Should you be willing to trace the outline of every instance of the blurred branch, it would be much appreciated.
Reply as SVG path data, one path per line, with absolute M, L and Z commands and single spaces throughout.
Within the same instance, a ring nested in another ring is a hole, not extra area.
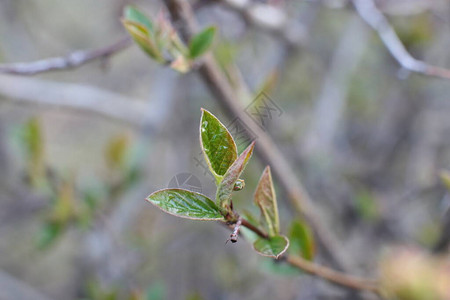
M 350 80 L 362 57 L 367 45 L 369 27 L 362 26 L 362 21 L 355 15 L 348 23 L 334 52 L 329 69 L 324 78 L 323 83 L 318 98 L 315 102 L 315 106 L 311 126 L 307 135 L 305 146 L 307 154 L 330 154 L 334 140 L 340 130 L 339 123 L 345 110 Z
M 38 300 L 51 300 L 48 297 L 35 290 L 35 289 L 22 281 L 18 279 L 13 277 L 7 273 L 0 270 L 0 299 L 5 300 L 29 299 Z
M 286 161 L 282 153 L 279 152 L 270 136 L 264 131 L 246 114 L 233 89 L 221 71 L 217 63 L 211 55 L 205 55 L 199 71 L 207 87 L 230 116 L 237 118 L 258 137 L 258 141 L 256 149 L 258 155 L 271 166 L 281 185 L 286 190 L 293 206 L 301 215 L 305 217 L 315 231 L 319 245 L 320 245 L 324 255 L 338 268 L 345 270 L 349 270 L 351 264 L 346 255 L 342 252 L 338 242 L 330 231 L 324 225 L 320 219 L 316 208 L 307 192 L 301 183 L 297 179 L 295 172 L 291 169 L 291 165 Z M 189 3 L 181 0 L 164 0 L 166 4 L 174 22 L 182 21 L 183 26 L 180 27 L 180 31 L 187 40 L 192 36 L 197 26 L 196 21 Z
M 300 269 L 311 275 L 317 276 L 330 282 L 339 285 L 358 290 L 374 292 L 378 295 L 379 291 L 376 281 L 368 280 L 353 276 L 340 272 L 321 266 L 297 256 L 286 255 L 285 259 L 287 263 Z
M 105 59 L 121 51 L 131 45 L 131 40 L 128 36 L 117 41 L 112 44 L 102 48 L 91 50 L 83 50 L 75 51 L 66 56 L 50 58 L 31 62 L 22 63 L 0 64 L 0 73 L 3 73 L 19 75 L 34 75 L 39 73 L 76 68 L 97 59 Z
M 330 269 L 296 256 L 285 254 L 279 259 L 293 266 L 302 270 L 311 275 L 317 276 L 332 283 L 349 288 L 357 290 L 368 291 L 378 293 L 379 289 L 376 281 L 372 280 L 363 279 Z M 264 233 L 245 219 L 240 218 L 241 224 L 245 227 L 252 231 L 262 238 L 268 239 L 268 235 Z
M 23 103 L 47 107 L 52 106 L 58 108 L 67 108 L 72 110 L 85 111 L 103 116 L 111 119 L 118 120 L 136 126 L 144 125 L 145 122 L 149 122 L 149 126 L 155 125 L 153 119 L 148 117 L 151 114 L 155 115 L 157 111 L 151 109 L 147 103 L 143 100 L 123 96 L 115 93 L 92 87 L 81 85 L 64 83 L 32 78 L 27 78 L 4 75 L 0 75 L 0 95 L 4 96 L 9 101 L 15 103 Z
M 283 11 L 271 5 L 260 3 L 254 3 L 249 0 L 219 0 L 219 2 L 238 13 L 249 23 L 258 28 L 271 32 L 276 36 L 287 42 L 289 46 L 298 47 L 306 44 L 306 30 L 300 25 L 290 20 Z
M 386 47 L 391 54 L 404 69 L 430 76 L 442 78 L 446 79 L 450 79 L 450 70 L 428 64 L 422 61 L 416 59 L 408 52 L 396 33 L 395 31 L 381 11 L 377 8 L 373 0 L 353 0 L 353 3 L 361 18 L 375 30 Z

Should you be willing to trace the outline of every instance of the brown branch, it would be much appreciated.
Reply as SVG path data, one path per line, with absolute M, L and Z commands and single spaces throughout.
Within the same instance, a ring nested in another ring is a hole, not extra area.
M 279 259 L 311 275 L 317 276 L 334 284 L 357 290 L 368 291 L 379 294 L 379 288 L 377 282 L 374 280 L 363 279 L 358 277 L 345 274 L 323 266 L 318 265 L 310 261 L 304 259 L 300 257 L 287 254 L 283 254 Z M 262 238 L 267 239 L 268 235 L 253 225 L 245 219 L 241 218 L 241 225 L 252 231 Z
M 268 239 L 268 235 L 262 231 L 257 227 L 255 226 L 245 219 L 241 218 L 241 222 L 242 226 L 246 227 L 247 228 L 255 233 L 259 236 L 266 239 L 267 237 Z
M 95 60 L 100 59 L 105 59 L 117 53 L 131 45 L 131 40 L 128 36 L 117 41 L 112 44 L 102 48 L 91 50 L 81 50 L 73 52 L 66 56 L 50 58 L 31 62 L 4 64 L 0 64 L 0 73 L 3 73 L 19 75 L 34 75 L 39 73 L 76 68 Z
M 297 256 L 289 255 L 284 256 L 286 262 L 291 265 L 300 269 L 305 272 L 323 279 L 335 284 L 357 290 L 367 291 L 379 294 L 379 288 L 377 282 L 374 280 L 370 280 L 364 279 L 333 270 L 331 269 L 314 263 Z
M 217 63 L 211 55 L 205 55 L 202 63 L 199 68 L 199 72 L 206 85 L 226 112 L 232 117 L 236 117 L 257 136 L 257 145 L 255 151 L 265 162 L 271 166 L 282 187 L 285 189 L 294 208 L 309 222 L 315 233 L 319 244 L 326 258 L 337 268 L 343 270 L 350 270 L 350 263 L 340 247 L 338 242 L 331 233 L 323 224 L 319 217 L 313 202 L 301 183 L 295 178 L 297 177 L 290 165 L 276 147 L 270 136 L 264 131 L 246 114 L 233 89 L 221 71 Z M 187 1 L 175 0 L 165 0 L 165 1 L 174 23 L 181 22 L 180 31 L 184 38 L 188 40 L 196 30 L 196 22 L 191 7 Z
M 447 79 L 450 79 L 450 70 L 443 68 L 427 64 L 427 63 L 412 57 L 403 44 L 393 28 L 389 23 L 387 19 L 383 14 L 376 6 L 373 0 L 353 0 L 354 6 L 361 17 L 361 18 L 375 30 L 386 47 L 395 60 L 405 69 L 414 72 L 430 76 Z

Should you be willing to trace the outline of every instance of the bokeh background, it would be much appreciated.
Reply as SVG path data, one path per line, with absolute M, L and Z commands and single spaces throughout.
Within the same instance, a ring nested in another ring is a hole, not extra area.
M 152 61 L 135 45 L 105 59 L 95 60 L 78 68 L 29 76 L 0 75 L 0 300 L 38 299 L 147 299 L 350 299 L 348 294 L 316 278 L 275 267 L 270 260 L 258 256 L 244 240 L 224 245 L 230 231 L 217 224 L 190 221 L 167 215 L 143 200 L 151 192 L 174 184 L 189 185 L 212 197 L 216 188 L 201 163 L 198 129 L 201 107 L 208 109 L 229 125 L 236 117 L 226 114 L 195 71 L 183 75 Z M 355 275 L 377 276 L 377 262 L 392 245 L 407 244 L 434 250 L 446 244 L 445 215 L 450 202 L 441 179 L 450 163 L 450 81 L 412 73 L 400 67 L 374 32 L 345 0 L 273 1 L 254 2 L 268 6 L 283 14 L 267 15 L 265 21 L 276 21 L 280 15 L 287 20 L 286 32 L 274 32 L 220 1 L 200 1 L 193 3 L 200 26 L 215 25 L 219 29 L 212 52 L 235 81 L 255 98 L 262 90 L 281 110 L 267 118 L 264 126 L 319 208 L 321 219 L 337 238 L 343 251 L 352 261 Z M 165 7 L 160 1 L 0 0 L 0 63 L 27 62 L 66 55 L 76 50 L 101 48 L 127 36 L 119 20 L 125 5 L 134 3 L 154 18 Z M 441 67 L 450 66 L 450 2 L 442 0 L 381 0 L 376 3 L 386 16 L 409 52 L 416 58 Z M 247 188 L 235 195 L 235 207 L 259 213 L 252 205 L 252 194 L 265 164 L 255 155 L 244 173 Z M 283 231 L 296 216 L 275 178 Z M 242 108 L 248 107 L 253 99 L 242 98 Z

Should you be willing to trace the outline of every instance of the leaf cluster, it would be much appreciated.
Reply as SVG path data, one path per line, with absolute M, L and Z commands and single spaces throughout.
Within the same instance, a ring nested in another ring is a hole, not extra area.
M 184 73 L 189 71 L 192 67 L 195 59 L 199 58 L 209 50 L 213 43 L 216 30 L 215 27 L 208 27 L 192 37 L 189 43 L 184 43 L 170 23 L 161 12 L 157 20 L 152 20 L 137 8 L 133 6 L 127 6 L 124 10 L 124 14 L 122 20 L 123 25 L 137 45 L 150 57 L 157 62 L 164 65 L 169 65 L 178 72 Z
M 231 224 L 240 224 L 240 215 L 233 210 L 232 200 L 234 192 L 241 190 L 245 187 L 245 182 L 240 177 L 251 157 L 255 146 L 255 142 L 251 143 L 246 149 L 239 154 L 233 137 L 224 125 L 209 111 L 202 109 L 199 132 L 201 148 L 206 162 L 210 171 L 214 177 L 217 189 L 215 197 L 215 201 L 202 194 L 182 189 L 161 189 L 148 196 L 147 200 L 167 213 L 180 217 L 197 220 L 212 220 L 221 221 Z M 261 255 L 277 258 L 287 251 L 290 243 L 288 238 L 280 233 L 280 223 L 276 195 L 269 165 L 263 172 L 254 193 L 254 204 L 260 208 L 262 222 L 257 221 L 253 216 L 249 215 L 249 219 L 258 230 L 263 234 L 253 241 L 253 248 Z M 314 251 L 311 232 L 305 223 L 297 221 L 291 226 L 290 237 L 295 243 L 291 249 L 308 259 L 312 259 Z

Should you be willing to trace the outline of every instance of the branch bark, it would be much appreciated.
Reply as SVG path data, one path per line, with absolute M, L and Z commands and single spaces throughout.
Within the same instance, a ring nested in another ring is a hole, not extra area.
M 102 48 L 91 50 L 81 50 L 72 52 L 66 56 L 50 58 L 31 62 L 4 64 L 0 64 L 0 73 L 4 73 L 18 75 L 33 75 L 46 72 L 71 69 L 79 67 L 94 60 L 101 59 L 105 59 L 121 51 L 131 45 L 131 39 L 128 37 L 124 37 L 110 45 Z
M 298 268 L 307 273 L 321 278 L 331 283 L 357 290 L 373 292 L 374 293 L 379 294 L 379 290 L 377 282 L 374 280 L 370 280 L 364 279 L 333 270 L 327 267 L 321 266 L 297 256 L 287 255 L 283 258 L 285 258 L 286 262 L 291 265 Z
M 363 279 L 358 277 L 346 274 L 314 263 L 297 256 L 285 254 L 279 259 L 311 275 L 319 277 L 331 283 L 351 289 L 372 292 L 378 294 L 379 290 L 378 283 L 374 280 Z M 262 238 L 267 239 L 268 235 L 253 225 L 245 219 L 241 218 L 241 225 L 252 231 Z
M 286 42 L 290 46 L 295 48 L 303 46 L 306 44 L 307 36 L 307 30 L 302 26 L 289 19 L 283 11 L 271 5 L 262 3 L 258 3 L 248 0 L 221 0 L 220 2 L 228 8 L 238 13 L 245 20 L 256 27 L 269 32 Z
M 378 34 L 380 38 L 392 56 L 404 69 L 421 74 L 439 78 L 450 79 L 450 70 L 428 64 L 413 57 L 407 50 L 396 33 L 395 31 L 381 11 L 377 8 L 373 0 L 353 0 L 353 4 L 362 19 L 374 29 Z
M 0 75 L 0 95 L 5 97 L 7 101 L 14 103 L 22 103 L 36 106 L 62 108 L 79 111 L 93 113 L 100 116 L 124 122 L 133 126 L 137 126 L 148 125 L 153 128 L 153 120 L 147 116 L 157 115 L 144 100 L 134 99 L 115 93 L 96 88 L 83 85 L 58 82 L 34 78 L 29 78 L 6 75 Z

